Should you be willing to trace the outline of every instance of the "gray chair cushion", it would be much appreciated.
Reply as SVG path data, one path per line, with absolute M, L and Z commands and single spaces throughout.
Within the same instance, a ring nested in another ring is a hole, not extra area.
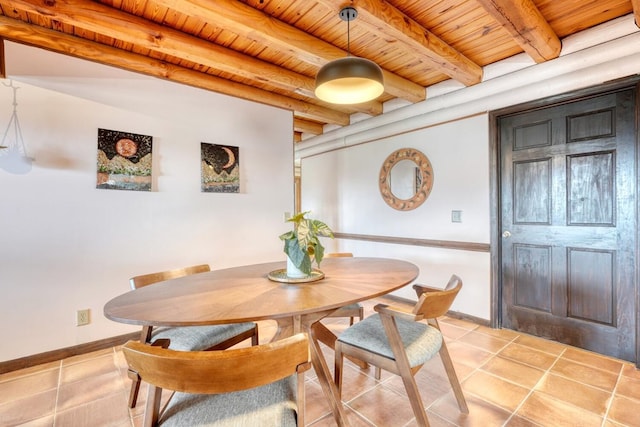
M 160 417 L 159 424 L 165 427 L 207 426 L 230 427 L 254 427 L 258 426 L 271 427 L 290 426 L 295 427 L 297 423 L 296 386 L 296 375 L 270 384 L 244 391 L 215 395 L 189 394 L 176 392 Z
M 442 344 L 442 334 L 438 329 L 420 322 L 408 321 L 396 318 L 396 322 L 411 368 L 420 365 L 432 358 L 440 349 Z M 381 321 L 379 314 L 375 314 L 348 328 L 338 337 L 338 341 L 346 343 L 390 359 L 395 360 Z
M 205 326 L 171 327 L 162 327 L 153 329 L 151 340 L 166 338 L 170 339 L 170 348 L 174 350 L 187 351 L 197 351 L 207 349 L 243 332 L 253 329 L 255 325 L 252 321 L 243 323 Z

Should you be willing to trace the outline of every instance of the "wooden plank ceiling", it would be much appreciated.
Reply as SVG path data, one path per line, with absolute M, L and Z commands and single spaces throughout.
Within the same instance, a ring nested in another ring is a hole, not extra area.
M 294 140 L 299 140 L 301 134 L 322 134 L 324 124 L 343 126 L 349 124 L 352 113 L 383 114 L 383 102 L 398 98 L 408 103 L 420 102 L 426 98 L 429 86 L 451 78 L 469 87 L 482 81 L 482 67 L 523 52 L 539 63 L 558 57 L 564 37 L 621 16 L 633 13 L 640 17 L 640 0 L 355 0 L 350 3 L 339 0 L 0 0 L 0 38 L 41 48 L 294 111 Z M 384 69 L 385 93 L 375 101 L 357 105 L 339 106 L 318 101 L 313 94 L 315 74 L 327 62 L 347 55 L 347 24 L 338 17 L 339 9 L 351 3 L 358 11 L 358 18 L 350 24 L 350 53 L 373 60 Z

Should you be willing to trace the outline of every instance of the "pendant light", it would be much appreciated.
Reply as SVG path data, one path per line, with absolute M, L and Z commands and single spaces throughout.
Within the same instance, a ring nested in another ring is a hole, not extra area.
M 4 86 L 9 87 L 13 90 L 13 112 L 0 144 L 0 169 L 3 169 L 12 174 L 25 174 L 31 171 L 33 158 L 27 156 L 26 150 L 17 114 L 17 90 L 19 87 L 14 86 L 12 81 L 10 80 L 9 84 L 2 83 Z M 13 132 L 10 132 L 13 125 Z
M 319 71 L 316 77 L 315 96 L 321 100 L 335 104 L 355 104 L 370 101 L 381 95 L 384 91 L 383 76 L 382 71 L 376 63 L 364 58 L 350 56 L 350 22 L 358 16 L 355 7 L 347 6 L 340 11 L 339 15 L 342 20 L 347 22 L 347 35 L 348 39 L 347 50 L 348 56 L 325 64 Z

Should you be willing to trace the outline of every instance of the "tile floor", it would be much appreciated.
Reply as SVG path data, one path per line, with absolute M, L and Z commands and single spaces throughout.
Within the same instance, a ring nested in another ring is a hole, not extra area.
M 432 426 L 551 426 L 598 426 L 605 427 L 640 426 L 640 373 L 632 364 L 507 330 L 496 330 L 452 318 L 443 318 L 441 325 L 470 409 L 470 415 L 460 414 L 439 358 L 432 359 L 416 376 Z M 127 410 L 129 382 L 126 376 L 126 364 L 119 348 L 112 348 L 35 367 L 0 375 L 0 426 L 54 426 L 58 427 L 141 426 L 146 388 L 141 389 L 140 401 L 135 409 Z M 416 426 L 415 421 L 400 378 L 383 372 L 381 381 L 374 380 L 372 367 L 364 372 L 348 362 L 344 382 L 343 398 L 351 426 Z M 316 427 L 335 425 L 314 374 L 311 370 L 307 380 L 307 424 Z M 260 324 L 261 340 L 268 340 L 275 330 L 273 322 L 264 322 Z M 337 332 L 346 327 L 346 319 L 325 319 L 326 324 Z M 381 300 L 366 302 L 365 311 L 370 315 L 373 305 Z M 332 366 L 333 352 L 326 348 L 326 356 Z

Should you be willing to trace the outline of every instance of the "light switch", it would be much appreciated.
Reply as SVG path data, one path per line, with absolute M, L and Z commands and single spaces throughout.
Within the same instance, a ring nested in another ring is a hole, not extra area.
M 460 210 L 452 210 L 451 213 L 451 221 L 454 223 L 461 223 L 462 221 L 462 211 Z

